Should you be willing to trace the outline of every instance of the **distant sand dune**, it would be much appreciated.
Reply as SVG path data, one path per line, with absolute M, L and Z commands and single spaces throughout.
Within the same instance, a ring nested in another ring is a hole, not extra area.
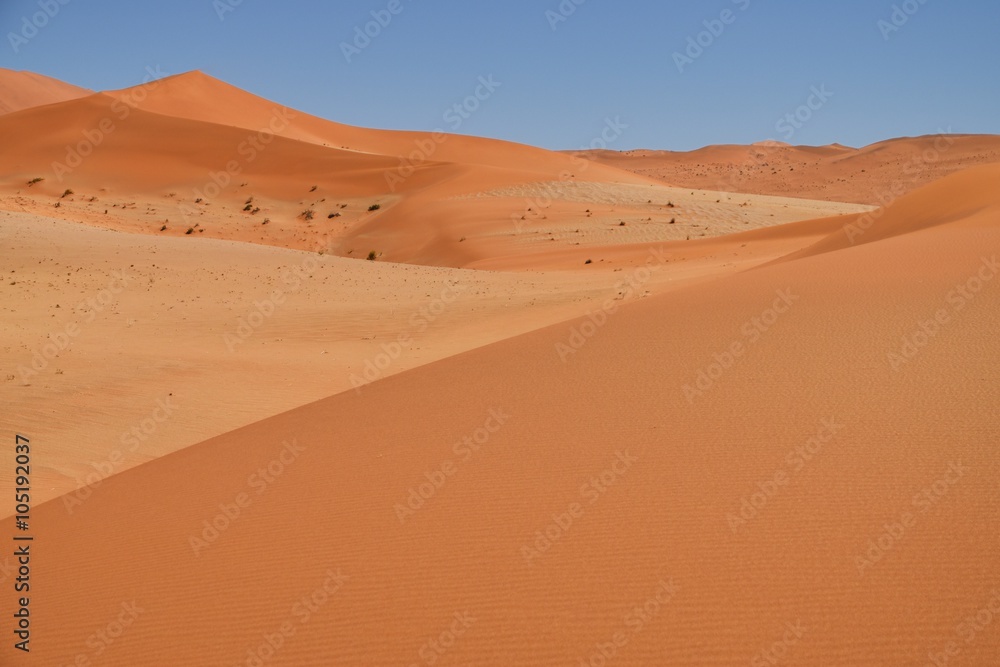
M 92 91 L 65 83 L 52 78 L 25 71 L 17 71 L 0 68 L 0 116 L 22 110 L 84 97 L 93 94 Z
M 811 199 L 881 205 L 924 185 L 970 166 L 1000 162 L 1000 137 L 989 135 L 944 135 L 894 139 L 857 149 L 836 144 L 824 147 L 794 146 L 762 143 L 749 146 L 712 146 L 688 152 L 652 151 L 595 151 L 583 153 L 599 163 L 618 167 L 680 187 L 796 197 Z

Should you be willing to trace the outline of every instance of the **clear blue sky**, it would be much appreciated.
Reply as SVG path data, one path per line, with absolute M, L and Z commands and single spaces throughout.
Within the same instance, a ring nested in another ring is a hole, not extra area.
M 790 125 L 776 126 L 780 119 L 809 100 L 811 86 L 824 86 L 833 96 L 802 117 L 809 117 L 790 137 L 791 143 L 863 145 L 891 137 L 935 133 L 942 127 L 965 133 L 1000 133 L 1000 4 L 993 0 L 847 0 L 826 3 L 791 0 L 714 0 L 685 3 L 619 0 L 562 0 L 576 11 L 558 23 L 560 0 L 451 0 L 359 0 L 340 2 L 293 0 L 173 0 L 161 3 L 123 0 L 15 0 L 1 0 L 0 66 L 34 71 L 100 91 L 140 84 L 149 65 L 170 74 L 199 69 L 254 93 L 325 118 L 360 126 L 423 130 L 446 128 L 443 113 L 475 92 L 478 78 L 491 76 L 501 84 L 459 128 L 462 133 L 501 138 L 556 149 L 577 149 L 600 136 L 607 118 L 629 125 L 609 147 L 621 150 L 640 147 L 685 150 L 716 143 L 744 143 L 787 136 Z M 400 10 L 373 40 L 348 62 L 341 47 L 379 11 Z M 721 34 L 700 36 L 707 47 L 680 71 L 673 57 L 725 10 L 732 12 Z M 9 33 L 22 33 L 24 17 L 40 12 L 39 2 L 60 8 L 39 32 L 14 50 Z M 894 3 L 910 9 L 898 30 L 879 29 L 879 20 L 891 21 Z

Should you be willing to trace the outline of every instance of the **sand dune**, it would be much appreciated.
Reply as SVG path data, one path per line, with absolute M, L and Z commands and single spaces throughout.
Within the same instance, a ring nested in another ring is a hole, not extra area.
M 924 137 L 892 139 L 857 150 L 837 144 L 821 147 L 761 143 L 750 146 L 712 146 L 689 152 L 651 151 L 595 151 L 586 154 L 599 163 L 611 165 L 682 187 L 878 205 L 884 205 L 922 186 L 968 167 L 1000 161 L 1000 137 L 992 135 L 957 135 L 949 133 Z
M 856 245 L 868 243 L 947 224 L 959 224 L 974 227 L 993 227 L 1000 216 L 1000 208 L 995 189 L 1000 179 L 1000 164 L 992 164 L 968 169 L 944 178 L 896 200 L 890 205 L 862 215 L 841 217 L 839 228 L 813 245 L 791 254 L 779 261 L 828 252 Z
M 867 207 L 670 189 L 610 168 L 584 166 L 579 183 L 559 176 L 573 158 L 528 147 L 463 137 L 447 139 L 454 156 L 474 161 L 425 163 L 394 192 L 387 192 L 385 174 L 397 168 L 399 157 L 320 145 L 309 133 L 350 133 L 353 140 L 410 142 L 415 135 L 348 128 L 282 108 L 196 73 L 107 94 L 98 94 L 0 118 L 0 129 L 11 138 L 0 158 L 7 194 L 0 194 L 0 208 L 13 212 L 0 220 L 0 241 L 11 258 L 3 306 L 20 324 L 6 329 L 1 369 L 10 407 L 43 420 L 40 436 L 52 439 L 37 498 L 87 493 L 92 479 L 126 438 L 130 455 L 112 465 L 116 473 L 247 423 L 352 387 L 351 379 L 402 334 L 415 339 L 414 347 L 374 375 L 382 377 L 583 313 L 609 298 L 639 298 L 754 266 L 804 247 L 800 239 L 769 245 L 698 244 L 730 233 Z M 265 305 L 275 285 L 295 298 L 235 353 L 223 338 Z M 468 296 L 425 325 L 419 309 L 441 306 L 441 290 L 452 283 L 469 287 Z M 286 126 L 259 152 L 247 136 L 276 117 Z M 147 420 L 166 396 L 189 407 L 164 424 Z M 649 246 L 676 241 L 692 245 L 668 258 L 650 258 Z M 421 271 L 386 259 L 447 268 L 493 269 L 491 273 Z M 133 450 L 129 432 L 146 423 L 157 433 Z M 658 271 L 642 282 L 622 280 L 652 260 Z M 321 356 L 326 373 L 307 381 L 289 381 L 313 368 Z M 222 188 L 215 179 L 232 159 L 240 168 Z M 372 251 L 378 256 L 377 266 L 329 258 L 365 258 Z M 230 397 L 227 409 L 219 410 L 213 400 L 222 391 Z M 326 270 L 303 277 L 301 267 L 318 263 Z M 112 272 L 125 270 L 133 278 L 119 287 Z M 66 330 L 83 322 L 89 325 L 66 341 Z M 93 415 L 87 420 L 64 420 L 78 411 Z M 51 410 L 52 403 L 73 407 L 72 411 Z M 257 383 L 244 383 L 253 368 Z M 46 299 L 30 297 L 44 288 Z
M 438 266 L 465 267 L 511 266 L 510 256 L 530 254 L 537 270 L 555 240 L 561 248 L 559 268 L 612 257 L 594 256 L 594 247 L 609 246 L 619 258 L 625 245 L 722 235 L 738 230 L 842 213 L 865 212 L 869 207 L 823 202 L 727 196 L 668 188 L 648 178 L 572 156 L 501 141 L 435 133 L 393 132 L 349 127 L 293 111 L 196 72 L 54 105 L 0 119 L 0 132 L 13 138 L 0 158 L 1 187 L 15 197 L 20 210 L 133 233 L 214 238 L 355 257 L 373 253 L 382 260 Z M 643 261 L 642 248 L 631 254 L 631 261 Z
M 26 109 L 84 97 L 93 94 L 90 90 L 71 85 L 52 78 L 26 71 L 17 71 L 0 68 L 0 115 L 6 114 Z
M 959 218 L 933 225 L 919 223 L 876 240 L 703 283 L 622 307 L 613 313 L 559 324 L 391 377 L 358 394 L 345 393 L 238 430 L 111 478 L 70 518 L 57 500 L 39 509 L 38 604 L 49 615 L 39 657 L 57 664 L 95 653 L 87 638 L 124 615 L 129 625 L 100 655 L 104 664 L 138 665 L 151 654 L 170 664 L 288 664 L 424 664 L 429 654 L 442 664 L 586 664 L 604 652 L 620 664 L 795 664 L 923 664 L 956 641 L 964 664 L 991 664 L 998 646 L 991 628 L 959 630 L 965 618 L 996 604 L 999 498 L 995 450 L 1000 428 L 987 406 L 997 401 L 996 284 L 997 223 Z M 986 174 L 972 171 L 945 184 L 955 198 L 978 188 Z M 932 186 L 910 204 L 928 203 L 943 194 Z M 935 334 L 916 336 L 943 309 Z
M 529 146 L 478 137 L 440 133 L 392 131 L 352 127 L 293 110 L 288 128 L 282 130 L 282 136 L 325 146 L 358 152 L 392 156 L 401 159 L 403 165 L 418 168 L 425 162 L 456 162 L 506 168 L 524 172 L 538 171 L 557 176 L 562 169 L 574 173 L 581 165 L 566 155 Z M 132 100 L 144 110 L 174 117 L 232 126 L 256 132 L 268 126 L 280 105 L 254 95 L 197 71 L 165 78 L 145 85 L 104 94 L 120 100 Z M 591 171 L 594 179 L 621 180 L 625 182 L 648 182 L 624 172 L 598 166 Z M 407 171 L 398 174 L 405 179 Z
M 716 146 L 685 154 L 638 151 L 577 156 L 473 137 L 353 128 L 285 108 L 197 72 L 98 94 L 0 70 L 0 100 L 23 109 L 0 116 L 0 252 L 0 389 L 4 397 L 3 428 L 32 438 L 32 662 L 4 643 L 2 665 L 727 665 L 993 665 L 998 654 L 1000 491 L 996 485 L 1000 359 L 997 338 L 1000 145 L 996 137 L 953 136 L 895 140 L 868 147 Z M 13 552 L 0 556 L 0 583 L 11 586 L 18 562 Z M 13 469 L 3 467 L 0 488 L 13 490 Z

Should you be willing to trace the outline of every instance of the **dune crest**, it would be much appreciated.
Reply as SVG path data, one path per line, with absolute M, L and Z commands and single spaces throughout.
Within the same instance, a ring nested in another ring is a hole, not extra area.
M 83 97 L 93 94 L 93 92 L 52 78 L 26 71 L 18 71 L 0 68 L 0 115 Z

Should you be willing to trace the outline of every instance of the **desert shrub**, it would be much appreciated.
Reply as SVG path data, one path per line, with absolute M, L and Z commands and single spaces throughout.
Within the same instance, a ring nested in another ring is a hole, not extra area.
M 381 208 L 380 204 L 372 204 L 368 209 L 369 212 L 377 211 Z
M 367 257 L 368 262 L 369 261 L 374 261 L 376 260 L 378 255 L 373 249 L 372 251 L 370 251 Z

